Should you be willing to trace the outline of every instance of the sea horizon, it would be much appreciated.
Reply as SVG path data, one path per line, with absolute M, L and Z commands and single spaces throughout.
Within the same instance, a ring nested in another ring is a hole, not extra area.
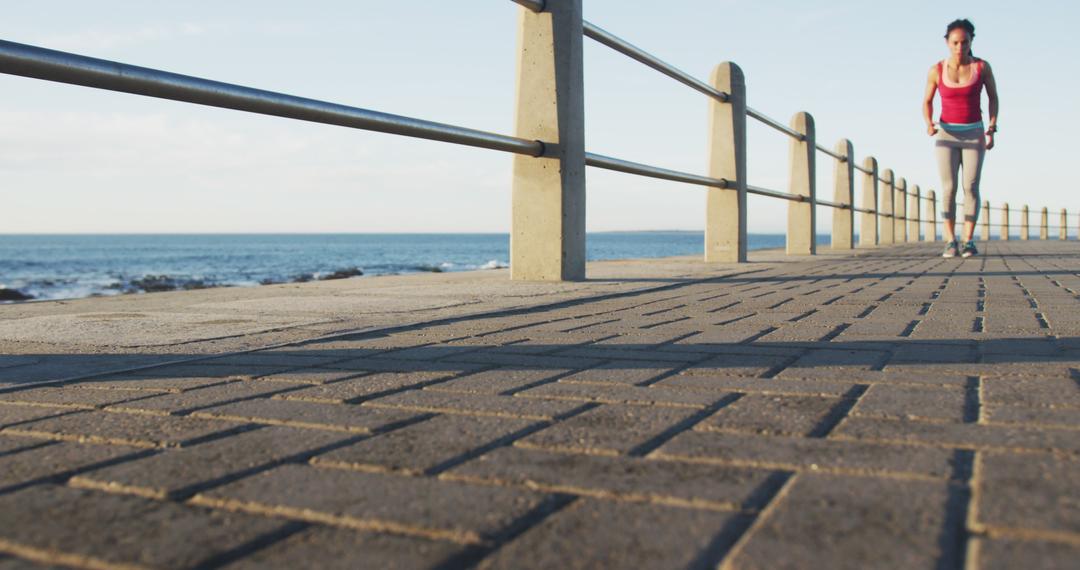
M 0 234 L 0 302 L 51 300 L 223 287 L 239 287 L 426 272 L 436 273 L 509 268 L 509 232 L 435 232 L 271 233 L 229 233 L 80 233 Z M 703 230 L 608 230 L 587 233 L 586 248 L 588 261 L 657 258 L 704 254 Z M 784 247 L 784 234 L 748 234 L 748 250 Z M 818 235 L 818 243 L 827 247 L 830 236 Z

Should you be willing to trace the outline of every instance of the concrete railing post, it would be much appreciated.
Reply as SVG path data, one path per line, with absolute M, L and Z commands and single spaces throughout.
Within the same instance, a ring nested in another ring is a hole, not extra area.
M 1020 240 L 1028 240 L 1030 236 L 1029 231 L 1029 208 L 1027 205 L 1023 205 L 1021 212 L 1020 235 Z
M 877 160 L 872 157 L 866 157 L 863 162 L 863 168 L 870 173 L 863 173 L 862 198 L 861 202 L 864 209 L 872 210 L 869 212 L 862 212 L 860 219 L 860 236 L 859 241 L 861 246 L 876 246 L 878 242 L 878 167 Z
M 809 113 L 799 112 L 794 115 L 791 122 L 791 129 L 803 135 L 802 140 L 792 138 L 790 146 L 790 194 L 803 197 L 803 201 L 790 201 L 788 208 L 788 227 L 786 241 L 786 253 L 794 255 L 812 255 L 816 253 L 816 161 L 815 130 L 813 118 Z
M 834 180 L 835 184 L 834 201 L 838 204 L 849 206 L 854 206 L 854 152 L 852 143 L 846 139 L 842 139 L 836 144 L 835 152 L 847 158 L 842 161 L 836 160 L 834 167 Z M 834 209 L 833 216 L 831 249 L 852 249 L 854 239 L 854 210 L 848 209 Z
M 1040 229 L 1040 240 L 1048 240 L 1049 232 L 1048 221 L 1049 217 L 1048 208 L 1044 206 L 1041 210 Z
M 984 212 L 983 219 L 984 220 L 981 229 L 981 237 L 982 241 L 990 241 L 991 237 L 990 228 L 990 204 L 988 200 L 984 200 L 982 206 L 982 211 Z
M 515 133 L 520 138 L 544 141 L 548 144 L 542 157 L 515 155 L 513 170 L 511 249 L 511 278 L 517 280 L 580 280 L 585 278 L 585 168 L 583 70 L 582 46 L 583 40 L 582 0 L 547 0 L 544 12 L 536 13 L 522 6 L 519 17 Z
M 934 190 L 929 190 L 927 198 L 926 213 L 925 239 L 930 242 L 938 242 L 937 231 L 936 194 Z
M 910 241 L 916 242 L 921 241 L 920 230 L 921 220 L 920 211 L 921 189 L 919 185 L 914 185 L 909 201 L 908 216 L 909 217 L 907 234 Z
M 711 97 L 709 107 L 710 134 L 709 145 L 709 172 L 711 177 L 727 180 L 732 185 L 727 188 L 708 188 L 706 192 L 705 262 L 745 262 L 747 258 L 747 197 L 746 110 L 745 79 L 742 71 L 735 63 L 723 62 L 715 68 L 712 75 L 713 87 L 730 95 L 725 103 Z
M 890 245 L 895 243 L 895 229 L 896 219 L 894 215 L 895 186 L 894 179 L 894 174 L 891 169 L 887 169 L 882 173 L 881 180 L 882 182 L 880 208 L 881 220 L 879 239 L 879 243 L 883 244 Z
M 1010 212 L 1008 203 L 1004 203 L 1002 209 L 1002 224 L 999 236 L 1002 241 L 1008 241 L 1010 238 L 1009 215 Z
M 894 227 L 895 231 L 895 243 L 904 243 L 908 241 L 906 220 L 907 216 L 907 184 L 905 178 L 900 178 L 895 185 L 894 211 L 897 217 Z
M 1067 226 L 1067 210 L 1063 208 L 1060 212 L 1059 239 L 1063 241 L 1067 239 L 1068 235 Z

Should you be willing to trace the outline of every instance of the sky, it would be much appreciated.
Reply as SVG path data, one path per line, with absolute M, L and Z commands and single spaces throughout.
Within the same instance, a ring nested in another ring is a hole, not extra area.
M 0 75 L 0 233 L 409 232 L 507 232 L 510 224 L 511 154 Z M 1076 3 L 1057 1 L 932 1 L 885 2 L 765 0 L 584 0 L 585 19 L 705 81 L 717 63 L 734 60 L 746 74 L 749 105 L 786 124 L 798 110 L 814 115 L 819 143 L 832 147 L 841 137 L 852 140 L 858 161 L 869 155 L 925 191 L 941 184 L 920 113 L 928 68 L 948 54 L 942 37 L 949 20 L 967 16 L 977 26 L 974 52 L 992 63 L 1002 101 L 997 147 L 986 155 L 982 193 L 995 206 L 1002 202 L 1080 211 L 1080 197 L 1071 174 L 1080 107 L 1072 103 L 1080 83 L 1073 61 L 1080 59 L 1080 39 L 1072 32 L 1080 14 Z M 28 2 L 1 0 L 0 39 L 376 110 L 512 135 L 518 5 L 506 0 L 432 1 L 316 0 L 305 3 L 264 0 L 157 2 L 126 0 Z M 707 97 L 586 38 L 585 43 L 586 147 L 591 152 L 707 175 Z M 591 169 L 587 173 L 587 226 L 590 231 L 703 229 L 705 193 L 701 187 Z M 788 138 L 751 120 L 748 147 L 750 184 L 787 191 Z M 787 202 L 751 196 L 748 215 L 750 232 L 783 232 Z M 832 199 L 833 160 L 818 153 L 818 195 Z M 831 210 L 821 206 L 818 231 L 828 232 Z

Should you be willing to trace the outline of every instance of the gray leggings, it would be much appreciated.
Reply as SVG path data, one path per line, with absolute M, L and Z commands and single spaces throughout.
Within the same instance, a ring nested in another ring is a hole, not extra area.
M 944 219 L 956 221 L 956 196 L 958 184 L 958 171 L 962 164 L 963 174 L 964 202 L 964 221 L 977 222 L 980 209 L 980 200 L 979 187 L 983 160 L 985 153 L 985 136 L 983 128 L 950 132 L 940 128 L 935 143 L 935 151 L 943 188 L 942 215 Z

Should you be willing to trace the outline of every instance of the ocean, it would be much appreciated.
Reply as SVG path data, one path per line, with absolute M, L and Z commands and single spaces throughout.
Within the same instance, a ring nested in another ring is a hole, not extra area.
M 49 300 L 227 286 L 256 286 L 264 284 L 422 272 L 444 272 L 505 268 L 509 263 L 509 234 L 186 234 L 182 235 L 0 235 L 0 300 Z M 703 254 L 702 232 L 652 231 L 648 232 L 596 232 L 587 235 L 588 260 L 647 258 Z M 785 239 L 781 234 L 750 234 L 748 249 L 783 247 Z M 828 245 L 828 236 L 819 236 L 819 244 Z

